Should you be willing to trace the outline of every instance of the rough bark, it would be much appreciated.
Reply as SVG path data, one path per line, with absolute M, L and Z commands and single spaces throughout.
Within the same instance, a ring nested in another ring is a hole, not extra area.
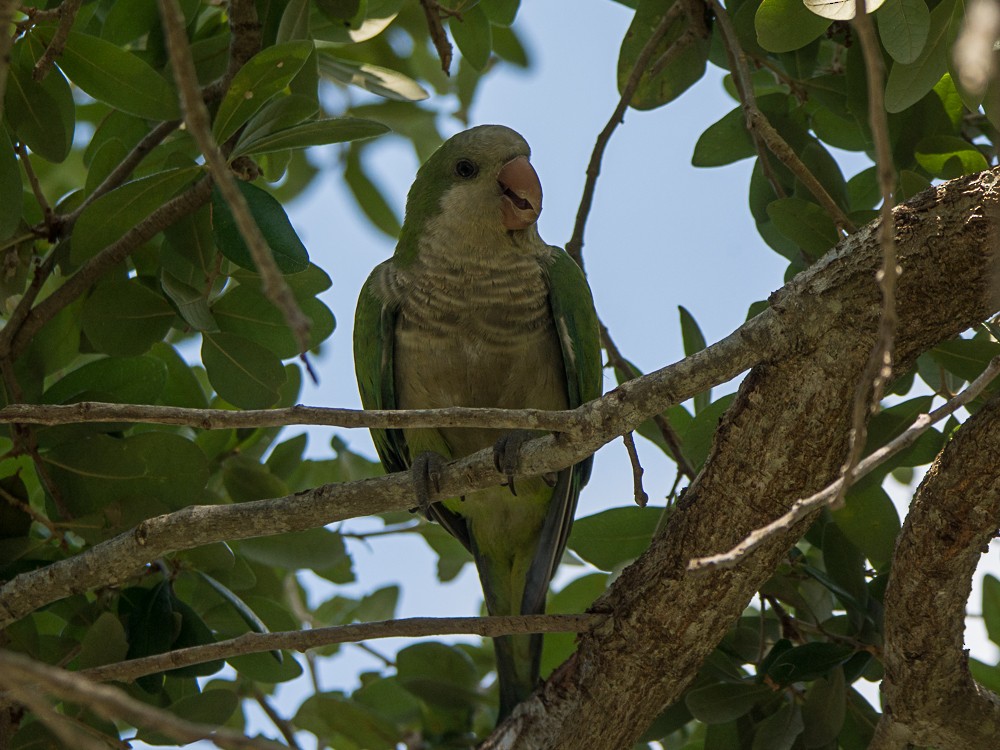
M 754 367 L 719 426 L 709 460 L 649 549 L 592 608 L 612 615 L 603 626 L 581 638 L 577 653 L 488 740 L 487 748 L 628 748 L 663 709 L 680 697 L 703 661 L 807 526 L 810 519 L 768 541 L 736 568 L 695 575 L 685 571 L 689 559 L 729 549 L 748 533 L 784 512 L 794 500 L 818 490 L 835 478 L 845 456 L 854 388 L 874 340 L 880 301 L 875 276 L 881 258 L 873 225 L 844 240 L 838 248 L 770 297 L 771 308 L 785 326 L 796 330 L 794 352 Z M 896 367 L 906 367 L 924 350 L 990 315 L 998 306 L 995 275 L 998 208 L 997 175 L 985 173 L 928 190 L 894 211 L 899 262 L 903 270 L 899 285 Z
M 1000 474 L 993 468 L 1000 451 L 1000 398 L 996 397 L 966 422 L 931 467 L 916 494 L 898 540 L 885 601 L 885 676 L 882 683 L 883 713 L 871 750 L 888 750 L 916 745 L 958 750 L 995 746 L 1000 735 L 1000 698 L 973 681 L 963 646 L 965 610 L 976 565 L 1000 526 Z

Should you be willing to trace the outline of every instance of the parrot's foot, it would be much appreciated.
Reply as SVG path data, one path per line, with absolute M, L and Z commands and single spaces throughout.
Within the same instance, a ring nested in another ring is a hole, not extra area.
M 514 476 L 517 472 L 520 462 L 520 451 L 523 444 L 539 436 L 539 432 L 528 430 L 516 430 L 506 434 L 496 441 L 493 451 L 495 468 L 500 473 L 505 475 L 507 479 L 506 484 L 513 495 L 517 494 L 514 482 Z M 557 479 L 557 474 L 547 474 L 542 476 L 543 480 L 550 486 L 554 486 Z
M 433 487 L 435 493 L 440 492 L 440 480 L 446 461 L 442 455 L 432 451 L 425 451 L 416 456 L 410 469 L 410 473 L 419 509 L 426 514 L 431 503 L 431 488 Z

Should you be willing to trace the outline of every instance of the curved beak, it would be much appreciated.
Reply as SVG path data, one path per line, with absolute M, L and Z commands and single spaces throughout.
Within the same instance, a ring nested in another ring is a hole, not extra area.
M 497 181 L 503 194 L 502 210 L 504 227 L 509 230 L 525 229 L 536 221 L 542 209 L 542 188 L 537 174 L 526 157 L 519 156 L 505 164 L 498 173 Z

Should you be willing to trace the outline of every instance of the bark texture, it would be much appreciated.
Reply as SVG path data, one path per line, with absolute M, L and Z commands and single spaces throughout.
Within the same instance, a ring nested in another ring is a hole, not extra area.
M 993 469 L 1000 451 L 1000 398 L 996 398 L 965 422 L 931 467 L 916 494 L 898 540 L 885 601 L 885 676 L 881 685 L 884 711 L 871 750 L 888 750 L 912 745 L 932 746 L 941 750 L 996 747 L 1000 735 L 1000 699 L 972 679 L 963 645 L 965 610 L 971 589 L 971 579 L 980 558 L 1000 526 L 1000 474 Z
M 812 520 L 770 539 L 737 567 L 694 575 L 685 570 L 690 558 L 723 551 L 786 510 L 797 498 L 810 495 L 835 479 L 845 457 L 854 389 L 874 340 L 881 300 L 875 277 L 881 259 L 874 225 L 869 225 L 770 297 L 771 307 L 793 344 L 785 355 L 754 367 L 719 426 L 710 458 L 647 553 L 628 568 L 592 609 L 612 615 L 603 626 L 581 638 L 578 652 L 486 742 L 487 748 L 619 748 L 631 746 L 655 717 L 682 694 L 702 662 Z M 951 182 L 920 194 L 894 211 L 899 265 L 904 269 L 899 281 L 897 367 L 906 367 L 924 350 L 987 317 L 999 307 L 995 281 L 998 208 L 997 176 L 990 172 Z

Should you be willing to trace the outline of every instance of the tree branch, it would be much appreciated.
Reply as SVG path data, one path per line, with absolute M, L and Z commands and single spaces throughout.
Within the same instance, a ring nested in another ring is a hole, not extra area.
M 897 542 L 885 603 L 883 711 L 871 750 L 891 750 L 915 746 L 931 746 L 945 750 L 991 747 L 1000 735 L 1000 698 L 973 681 L 964 648 L 965 612 L 975 568 L 1000 524 L 1000 473 L 990 470 L 1000 449 L 1000 398 L 995 396 L 960 427 L 928 471 L 915 496 Z
M 68 559 L 17 576 L 0 587 L 0 628 L 46 604 L 74 593 L 125 581 L 150 561 L 175 551 L 211 543 L 304 530 L 349 518 L 414 507 L 412 483 L 406 471 L 388 476 L 326 486 L 281 498 L 227 505 L 193 506 L 145 521 L 134 528 Z M 536 476 L 567 467 L 592 454 L 602 445 L 634 428 L 649 416 L 734 376 L 755 364 L 774 357 L 794 343 L 787 340 L 784 322 L 765 311 L 719 342 L 682 361 L 627 383 L 576 410 L 581 428 L 573 437 L 545 435 L 522 446 L 518 476 Z M 500 483 L 490 448 L 446 465 L 436 497 L 455 497 Z
M 268 740 L 253 739 L 232 730 L 212 725 L 198 724 L 181 719 L 165 711 L 133 699 L 119 689 L 96 683 L 79 675 L 35 661 L 23 655 L 0 649 L 0 683 L 17 691 L 28 689 L 39 689 L 65 700 L 86 706 L 107 719 L 128 721 L 137 727 L 151 728 L 183 743 L 206 739 L 227 750 L 282 750 L 283 746 Z
M 589 749 L 632 746 L 646 727 L 690 685 L 702 663 L 807 527 L 809 517 L 785 532 L 776 534 L 734 568 L 690 574 L 687 563 L 714 550 L 728 549 L 754 529 L 784 512 L 796 499 L 819 490 L 838 476 L 846 450 L 853 390 L 877 334 L 881 292 L 874 278 L 882 257 L 872 225 L 846 238 L 834 249 L 771 296 L 769 312 L 797 333 L 794 347 L 752 369 L 719 426 L 705 467 L 676 504 L 648 550 L 619 576 L 591 610 L 611 614 L 605 626 L 580 637 L 577 652 L 481 746 L 485 750 L 499 747 Z M 994 282 L 999 253 L 995 239 L 1000 228 L 1000 179 L 988 172 L 945 183 L 894 209 L 898 260 L 902 268 L 897 305 L 900 321 L 896 345 L 896 371 L 906 369 L 924 350 L 986 318 L 1000 306 L 1000 293 Z
M 263 293 L 281 313 L 302 351 L 308 350 L 310 321 L 302 312 L 291 290 L 274 261 L 271 249 L 257 224 L 243 195 L 211 130 L 211 119 L 198 86 L 196 71 L 185 29 L 183 14 L 176 0 L 159 0 L 160 11 L 174 75 L 179 91 L 186 124 L 205 159 L 206 167 L 230 210 L 261 278 Z
M 736 564 L 754 549 L 779 532 L 786 531 L 819 508 L 836 504 L 843 496 L 849 483 L 861 478 L 901 451 L 909 447 L 934 424 L 946 418 L 978 397 L 984 390 L 1000 373 L 1000 357 L 995 357 L 982 373 L 965 389 L 940 407 L 927 414 L 920 414 L 909 427 L 898 436 L 855 465 L 851 470 L 849 481 L 847 471 L 843 471 L 836 480 L 808 498 L 797 500 L 785 514 L 770 523 L 755 530 L 727 552 L 698 558 L 691 560 L 687 568 L 693 571 L 704 570 L 715 567 L 730 567 Z
M 48 46 L 36 63 L 32 75 L 35 80 L 40 81 L 45 78 L 56 58 L 61 55 L 71 29 L 83 0 L 64 0 L 57 8 L 59 23 Z
M 301 652 L 328 645 L 384 638 L 469 634 L 487 637 L 530 633 L 585 632 L 597 627 L 606 619 L 604 615 L 586 614 L 534 615 L 442 618 L 438 617 L 420 617 L 271 633 L 250 633 L 215 643 L 185 648 L 84 670 L 79 673 L 96 682 L 114 681 L 131 682 L 140 677 L 168 670 L 242 655 L 279 650 L 291 650 Z
M 761 142 L 782 162 L 816 199 L 838 227 L 849 234 L 857 231 L 856 226 L 837 204 L 816 177 L 774 127 L 757 105 L 752 82 L 745 55 L 727 12 L 718 0 L 708 0 L 717 20 L 730 63 L 731 72 L 743 107 L 747 128 L 757 148 L 761 161 L 761 168 L 768 177 L 778 197 L 782 197 L 782 193 L 773 174 L 769 174 L 769 168 L 763 151 L 760 147 Z

